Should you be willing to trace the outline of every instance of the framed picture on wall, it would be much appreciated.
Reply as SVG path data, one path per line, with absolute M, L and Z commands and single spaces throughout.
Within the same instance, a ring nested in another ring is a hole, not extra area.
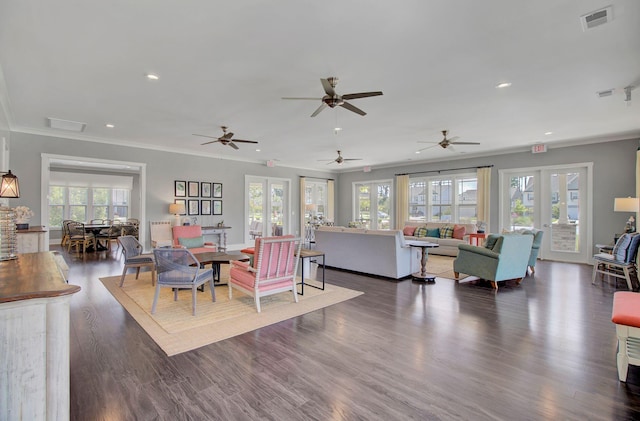
M 189 181 L 188 184 L 188 196 L 191 197 L 199 197 L 200 192 L 199 189 L 199 182 L 195 181 Z
M 211 197 L 218 198 L 222 198 L 222 187 L 223 187 L 222 183 L 213 183 L 213 196 Z
M 192 199 L 188 200 L 188 207 L 187 212 L 188 210 L 188 215 L 199 215 L 199 200 L 190 200 Z
M 174 181 L 174 195 L 177 197 L 186 197 L 186 181 L 176 181 L 178 180 Z
M 222 200 L 213 200 L 213 215 L 221 215 L 223 214 L 222 209 Z
M 211 200 L 201 200 L 200 203 L 200 214 L 203 215 L 211 215 Z
M 201 182 L 200 185 L 200 197 L 210 198 L 211 196 L 211 183 L 207 182 Z
M 184 213 L 180 213 L 180 215 L 186 215 L 186 211 L 187 209 L 186 204 L 186 200 L 184 199 L 175 199 L 174 202 L 176 204 L 182 205 L 184 207 L 185 211 Z

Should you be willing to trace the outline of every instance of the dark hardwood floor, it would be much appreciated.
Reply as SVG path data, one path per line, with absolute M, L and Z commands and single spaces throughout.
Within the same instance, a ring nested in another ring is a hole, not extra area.
M 345 302 L 174 357 L 167 357 L 103 286 L 98 277 L 121 273 L 122 259 L 117 251 L 92 254 L 83 259 L 62 252 L 70 266 L 70 282 L 83 288 L 71 301 L 71 412 L 73 420 L 401 420 L 640 420 L 640 367 L 630 367 L 627 384 L 617 381 L 615 327 L 610 320 L 614 287 L 605 283 L 591 286 L 591 266 L 538 261 L 536 275 L 525 278 L 521 285 L 501 284 L 497 294 L 487 285 L 440 280 L 434 285 L 421 285 L 408 280 L 396 282 L 326 269 L 327 282 L 362 291 L 366 294 Z

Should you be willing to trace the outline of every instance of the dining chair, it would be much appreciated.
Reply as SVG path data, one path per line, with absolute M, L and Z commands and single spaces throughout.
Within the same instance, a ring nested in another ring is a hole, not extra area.
M 180 289 L 191 289 L 192 297 L 192 315 L 196 316 L 197 288 L 205 283 L 209 282 L 209 286 L 212 302 L 216 301 L 215 289 L 213 282 L 213 270 L 200 268 L 200 264 L 193 254 L 188 249 L 162 248 L 158 248 L 153 251 L 156 262 L 157 278 L 155 292 L 151 312 L 153 315 L 155 313 L 161 287 L 168 287 L 173 288 L 175 302 L 178 298 L 178 293 Z
M 63 220 L 62 223 L 62 229 L 61 246 L 63 247 L 67 246 L 70 237 L 69 232 L 68 223 L 73 222 L 73 220 Z
M 122 246 L 125 258 L 123 270 L 120 282 L 120 287 L 123 286 L 126 274 L 128 269 L 132 268 L 136 269 L 136 279 L 138 279 L 141 267 L 146 267 L 151 271 L 152 281 L 152 285 L 154 285 L 156 281 L 156 266 L 153 254 L 143 254 L 143 245 L 133 236 L 124 235 L 117 238 L 118 243 Z
M 107 251 L 111 251 L 111 246 L 112 242 L 116 241 L 121 234 L 121 224 L 117 222 L 110 222 L 110 226 L 107 228 L 101 230 L 96 236 L 96 241 L 104 240 Z
M 68 249 L 69 253 L 74 247 L 79 258 L 80 250 L 85 254 L 87 250 L 90 246 L 97 248 L 96 238 L 94 234 L 90 232 L 86 232 L 85 224 L 80 222 L 72 221 L 67 224 L 69 232 Z

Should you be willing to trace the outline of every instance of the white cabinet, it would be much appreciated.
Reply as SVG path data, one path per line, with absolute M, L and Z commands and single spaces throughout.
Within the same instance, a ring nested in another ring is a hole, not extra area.
M 46 230 L 41 227 L 35 226 L 37 227 L 31 227 L 27 230 L 17 230 L 17 249 L 18 253 L 30 253 L 48 251 L 48 248 L 45 242 L 45 236 Z

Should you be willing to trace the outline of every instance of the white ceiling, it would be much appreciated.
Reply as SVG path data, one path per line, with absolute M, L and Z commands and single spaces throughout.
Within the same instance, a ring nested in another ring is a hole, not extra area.
M 259 162 L 278 158 L 276 165 L 330 170 L 458 158 L 527 149 L 542 141 L 549 146 L 640 137 L 640 2 L 636 0 L 549 0 L 527 1 L 499 0 L 404 0 L 383 2 L 326 0 L 321 2 L 295 0 L 218 2 L 199 0 L 38 1 L 23 0 L 0 2 L 0 99 L 11 131 L 45 134 Z M 383 96 L 350 101 L 369 114 L 363 117 L 339 107 L 309 118 L 321 102 L 285 100 L 281 97 L 322 97 L 320 78 L 339 76 L 338 94 L 382 90 Z M 237 138 L 259 141 L 260 153 L 253 145 L 241 144 L 238 151 L 217 143 L 201 146 L 206 139 L 191 135 L 195 133 L 220 136 L 220 125 L 227 125 Z M 414 151 L 428 146 L 417 141 L 440 141 L 443 128 L 461 141 L 480 142 L 481 146 L 457 146 L 454 151 L 434 147 L 418 155 Z M 580 16 L 612 4 L 613 21 L 583 32 Z M 86 123 L 85 132 L 78 134 L 46 127 L 47 116 Z M 339 148 L 346 158 L 363 158 L 340 166 L 318 160 L 334 158 Z M 630 105 L 625 104 L 624 86 L 637 86 Z M 595 92 L 615 88 L 614 95 L 600 99 Z M 513 86 L 500 90 L 494 86 L 506 80 Z M 146 73 L 157 73 L 159 81 L 146 80 Z M 344 129 L 334 134 L 336 125 Z

